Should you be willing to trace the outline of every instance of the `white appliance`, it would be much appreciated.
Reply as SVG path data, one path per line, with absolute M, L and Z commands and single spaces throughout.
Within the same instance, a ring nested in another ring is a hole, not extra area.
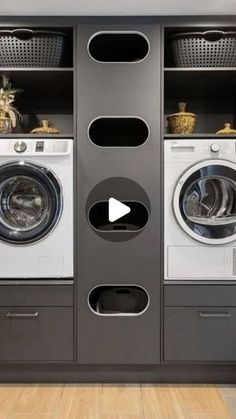
M 0 279 L 26 279 L 69 278 L 73 277 L 73 141 L 69 139 L 23 139 L 18 141 L 14 139 L 1 139 L 0 146 Z
M 165 156 L 164 183 L 165 206 L 164 213 L 165 280 L 236 280 L 236 141 L 232 139 L 222 139 L 218 138 L 211 140 L 166 140 L 164 148 Z

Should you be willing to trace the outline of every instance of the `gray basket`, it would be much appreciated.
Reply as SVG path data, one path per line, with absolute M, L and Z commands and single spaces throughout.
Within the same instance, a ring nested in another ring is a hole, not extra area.
M 179 33 L 172 36 L 172 47 L 174 62 L 177 67 L 236 67 L 236 32 L 226 32 L 211 30 L 213 31 L 185 33 Z
M 62 63 L 64 49 L 65 33 L 42 30 L 18 29 L 13 30 L 0 30 L 0 67 L 59 67 Z

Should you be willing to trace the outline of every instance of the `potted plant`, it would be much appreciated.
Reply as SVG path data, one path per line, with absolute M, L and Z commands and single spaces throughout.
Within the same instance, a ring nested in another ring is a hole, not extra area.
M 12 128 L 16 127 L 17 118 L 21 123 L 23 120 L 23 118 L 19 111 L 13 106 L 15 100 L 16 94 L 23 92 L 23 90 L 21 89 L 12 88 L 9 78 L 2 74 L 2 79 L 0 85 L 0 133 L 8 133 L 12 132 Z

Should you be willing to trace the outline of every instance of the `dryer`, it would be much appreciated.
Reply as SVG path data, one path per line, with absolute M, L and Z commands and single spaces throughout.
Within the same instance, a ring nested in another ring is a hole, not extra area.
M 73 141 L 69 139 L 32 139 L 17 140 L 11 139 L 1 139 L 0 146 L 0 279 L 26 279 L 73 278 Z
M 164 147 L 165 158 L 164 171 L 164 214 L 165 280 L 236 280 L 236 141 L 232 139 L 223 139 L 217 138 L 212 140 L 203 139 L 189 140 L 166 140 Z

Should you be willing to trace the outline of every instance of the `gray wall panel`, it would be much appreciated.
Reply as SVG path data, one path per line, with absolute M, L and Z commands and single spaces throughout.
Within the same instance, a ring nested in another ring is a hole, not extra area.
M 160 258 L 159 227 L 160 137 L 160 63 L 159 59 L 160 41 L 159 27 L 154 25 L 136 25 L 81 25 L 78 29 L 78 136 L 77 140 L 78 178 L 77 192 L 79 217 L 78 224 L 78 358 L 78 363 L 158 363 L 160 356 L 159 324 L 160 310 Z M 95 233 L 87 221 L 85 211 L 87 197 L 91 191 L 100 181 L 116 176 L 126 177 L 138 183 L 147 193 L 151 206 L 151 216 L 148 224 L 144 230 L 132 240 L 117 242 L 105 240 Z M 92 313 L 86 305 L 87 295 L 93 287 L 102 283 L 109 284 L 135 284 L 144 286 L 151 298 L 149 308 L 144 315 L 131 318 L 101 318 Z M 91 59 L 87 52 L 87 43 L 91 35 L 100 30 L 128 30 L 141 31 L 149 38 L 151 47 L 149 56 L 142 62 L 127 64 L 100 64 Z M 144 118 L 150 126 L 150 138 L 141 148 L 124 148 L 102 149 L 92 144 L 87 136 L 87 128 L 92 119 L 100 115 L 135 115 Z

